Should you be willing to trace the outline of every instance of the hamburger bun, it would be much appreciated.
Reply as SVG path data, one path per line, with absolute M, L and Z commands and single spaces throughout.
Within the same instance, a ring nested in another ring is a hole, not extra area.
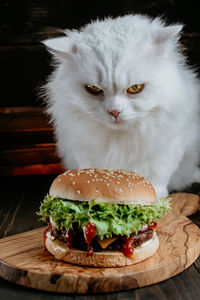
M 118 251 L 110 251 L 94 252 L 92 256 L 88 256 L 86 251 L 84 251 L 73 249 L 69 249 L 65 243 L 61 241 L 57 240 L 53 240 L 48 237 L 46 239 L 46 247 L 48 251 L 58 259 L 66 262 L 84 266 L 103 267 L 118 267 L 132 265 L 142 261 L 151 256 L 156 252 L 159 246 L 159 240 L 155 232 L 153 238 L 145 242 L 141 246 L 134 248 L 134 254 L 132 258 L 125 256 L 122 252 Z
M 50 188 L 49 194 L 54 197 L 76 201 L 85 201 L 87 202 L 93 199 L 97 202 L 106 202 L 118 204 L 129 204 L 152 205 L 156 200 L 156 193 L 151 183 L 147 179 L 132 171 L 111 169 L 102 169 L 91 168 L 87 169 L 78 169 L 66 171 L 57 177 L 53 182 Z
M 152 185 L 147 179 L 132 171 L 111 169 L 105 169 L 89 168 L 87 169 L 76 169 L 67 171 L 58 176 L 51 185 L 49 193 L 51 197 L 75 201 L 79 201 L 88 202 L 95 199 L 95 202 L 104 203 L 109 203 L 125 205 L 129 204 L 138 205 L 152 205 L 156 200 L 156 194 Z M 51 230 L 55 229 L 50 215 L 49 221 L 51 225 L 51 229 L 45 236 L 45 246 L 48 251 L 58 259 L 66 262 L 84 266 L 103 267 L 116 267 L 132 265 L 146 259 L 154 254 L 158 248 L 159 244 L 158 238 L 155 232 L 152 234 L 150 239 L 143 240 L 142 245 L 134 247 L 133 256 L 131 257 L 126 255 L 130 255 L 121 250 L 108 250 L 102 245 L 97 241 L 100 245 L 102 249 L 101 251 L 92 249 L 92 254 L 88 251 L 77 249 L 71 246 L 69 248 L 67 242 L 62 241 L 56 236 L 51 235 Z M 88 242 L 83 227 L 83 234 L 88 245 L 89 246 L 92 241 Z M 127 253 L 132 253 L 131 251 Z

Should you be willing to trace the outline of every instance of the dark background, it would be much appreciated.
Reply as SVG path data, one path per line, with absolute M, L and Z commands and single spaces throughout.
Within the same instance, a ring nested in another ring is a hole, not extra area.
M 115 16 L 136 12 L 153 16 L 163 16 L 169 23 L 178 22 L 185 24 L 184 30 L 181 41 L 185 48 L 185 53 L 188 57 L 188 63 L 196 67 L 198 74 L 200 69 L 200 23 L 198 1 L 156 0 L 113 0 L 105 2 L 101 1 L 49 0 L 26 0 L 16 1 L 0 1 L 0 50 L 1 93 L 0 108 L 0 138 L 2 142 L 0 148 L 0 174 L 9 174 L 13 175 L 24 174 L 57 173 L 62 170 L 55 152 L 55 142 L 53 138 L 52 129 L 43 113 L 42 100 L 37 95 L 37 89 L 44 83 L 51 70 L 50 62 L 51 58 L 41 43 L 41 40 L 59 35 L 58 29 L 77 28 L 98 17 Z

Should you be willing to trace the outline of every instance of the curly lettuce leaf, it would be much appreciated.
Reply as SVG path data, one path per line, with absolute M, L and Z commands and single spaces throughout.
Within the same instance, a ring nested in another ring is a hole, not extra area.
M 94 200 L 88 202 L 74 201 L 57 198 L 47 195 L 41 205 L 38 213 L 37 214 L 41 216 L 43 221 L 46 221 L 46 218 L 50 217 L 57 226 L 58 229 L 67 228 L 73 228 L 73 224 L 76 222 L 81 230 L 89 222 L 93 223 L 96 227 L 96 235 L 100 238 L 111 237 L 114 235 L 128 236 L 132 233 L 137 234 L 140 229 L 145 225 L 150 223 L 152 221 L 156 221 L 159 219 L 170 210 L 170 206 L 171 198 L 161 199 L 151 205 L 126 205 L 107 203 L 100 203 Z

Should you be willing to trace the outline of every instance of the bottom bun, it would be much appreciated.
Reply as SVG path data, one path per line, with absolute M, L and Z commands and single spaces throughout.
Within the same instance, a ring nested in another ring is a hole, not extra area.
M 129 257 L 125 256 L 122 252 L 118 251 L 110 251 L 94 252 L 92 256 L 88 256 L 86 251 L 77 250 L 68 248 L 66 244 L 58 240 L 52 240 L 47 236 L 46 243 L 46 247 L 48 251 L 58 259 L 67 262 L 79 265 L 87 266 L 100 267 L 117 267 L 131 265 L 140 262 L 153 255 L 157 250 L 159 246 L 159 240 L 155 232 L 152 239 L 145 242 L 140 246 L 135 248 L 133 257 Z

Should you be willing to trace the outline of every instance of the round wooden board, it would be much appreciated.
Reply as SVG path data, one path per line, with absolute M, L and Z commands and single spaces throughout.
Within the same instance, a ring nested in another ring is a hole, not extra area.
M 49 291 L 71 293 L 89 293 L 112 292 L 131 289 L 145 286 L 165 280 L 184 270 L 191 265 L 200 253 L 200 231 L 198 227 L 187 218 L 184 214 L 188 215 L 197 212 L 200 206 L 198 195 L 176 193 L 172 195 L 173 199 L 172 211 L 159 222 L 157 231 L 160 242 L 159 250 L 153 256 L 142 262 L 131 266 L 116 268 L 93 268 L 78 266 L 58 261 L 45 250 L 43 246 L 43 234 L 44 228 L 41 228 L 9 237 L 0 240 L 0 276 L 12 282 L 28 287 Z

